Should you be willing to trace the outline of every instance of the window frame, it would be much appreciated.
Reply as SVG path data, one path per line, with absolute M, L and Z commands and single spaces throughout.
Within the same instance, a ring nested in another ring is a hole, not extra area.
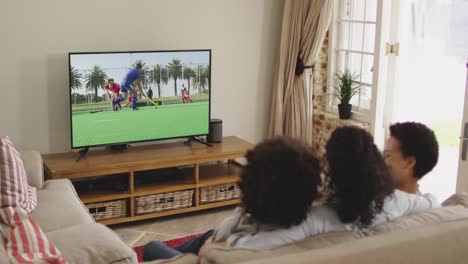
M 378 33 L 377 28 L 379 25 L 379 20 L 376 16 L 376 21 L 371 21 L 351 19 L 340 19 L 340 15 L 343 13 L 342 6 L 346 4 L 346 0 L 334 0 L 334 8 L 335 12 L 333 12 L 332 21 L 329 29 L 328 52 L 328 68 L 327 79 L 326 110 L 327 112 L 338 113 L 338 107 L 329 100 L 329 93 L 333 88 L 333 84 L 337 67 L 337 59 L 339 50 L 373 56 L 372 59 L 375 63 L 376 55 L 377 42 L 374 42 L 374 48 L 373 52 L 365 51 L 358 51 L 343 49 L 338 46 L 341 41 L 342 34 L 340 34 L 340 23 L 359 23 L 364 25 L 368 24 L 372 24 L 376 27 L 374 39 Z M 351 119 L 362 122 L 371 123 L 372 117 L 373 102 L 375 99 L 375 80 L 373 77 L 372 83 L 360 83 L 370 88 L 371 94 L 369 101 L 369 110 L 361 111 L 352 110 L 352 114 Z M 363 39 L 365 35 L 365 29 L 363 29 Z

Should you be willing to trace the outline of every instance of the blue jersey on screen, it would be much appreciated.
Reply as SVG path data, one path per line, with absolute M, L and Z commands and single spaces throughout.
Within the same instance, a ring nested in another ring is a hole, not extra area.
M 131 69 L 124 77 L 121 83 L 121 89 L 123 92 L 127 92 L 133 88 L 132 83 L 140 78 L 140 74 L 138 70 L 136 69 Z

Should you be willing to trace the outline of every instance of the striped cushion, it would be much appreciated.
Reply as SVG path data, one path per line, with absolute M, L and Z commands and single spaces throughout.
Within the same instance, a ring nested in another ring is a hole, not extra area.
M 7 207 L 7 206 L 20 207 L 29 213 L 33 211 L 37 204 L 36 188 L 30 186 L 27 182 L 26 172 L 20 155 L 8 137 L 0 137 L 0 208 Z
M 37 264 L 41 263 L 59 264 L 63 264 L 67 263 L 66 259 L 56 247 L 48 239 L 32 217 L 28 215 L 25 211 L 19 208 L 9 207 L 0 208 L 0 221 L 6 223 L 7 228 L 5 240 L 5 249 L 11 264 Z

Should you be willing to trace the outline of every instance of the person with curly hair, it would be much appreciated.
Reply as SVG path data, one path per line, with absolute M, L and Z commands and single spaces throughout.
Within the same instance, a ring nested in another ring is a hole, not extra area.
M 321 184 L 320 165 L 318 160 L 309 147 L 297 140 L 284 137 L 269 139 L 259 144 L 253 149 L 247 152 L 246 157 L 247 163 L 242 169 L 238 185 L 241 191 L 241 205 L 235 209 L 233 216 L 225 219 L 217 229 L 206 232 L 203 236 L 191 240 L 176 249 L 172 249 L 157 241 L 151 242 L 144 246 L 143 257 L 145 261 L 170 258 L 183 253 L 191 253 L 198 254 L 201 248 L 210 237 L 210 242 L 219 243 L 228 247 L 238 247 L 243 246 L 240 242 L 245 236 L 253 235 L 259 232 L 268 232 L 279 229 L 286 229 L 300 224 L 306 218 L 313 201 L 320 197 L 318 188 Z M 251 245 L 250 248 L 269 248 L 274 245 L 280 244 L 281 240 L 274 237 L 268 237 L 268 240 L 257 241 L 258 245 Z
M 240 238 L 237 242 L 241 247 L 264 249 L 302 240 L 309 237 L 328 232 L 351 231 L 382 223 L 406 215 L 438 207 L 438 203 L 428 197 L 412 194 L 395 189 L 393 182 L 381 153 L 375 144 L 372 136 L 364 130 L 356 127 L 343 127 L 335 129 L 326 145 L 326 156 L 328 176 L 327 188 L 329 192 L 329 198 L 326 204 L 310 208 L 306 218 L 301 224 L 284 229 L 280 229 L 264 232 L 253 233 Z M 267 247 L 262 246 L 261 241 L 270 241 Z
M 390 136 L 385 143 L 384 152 L 385 161 L 389 169 L 390 174 L 397 188 L 406 192 L 419 194 L 418 181 L 430 172 L 436 165 L 438 161 L 439 151 L 438 143 L 435 135 L 433 131 L 423 124 L 414 122 L 405 122 L 403 123 L 397 123 L 390 126 Z M 424 194 L 427 196 L 432 194 Z
M 331 195 L 331 202 L 341 222 L 353 224 L 346 229 L 357 227 L 366 227 L 370 225 L 380 224 L 405 215 L 438 207 L 440 205 L 431 197 L 426 197 L 412 194 L 396 189 L 387 166 L 381 153 L 375 144 L 372 136 L 364 130 L 356 127 L 343 127 L 334 131 L 326 147 L 326 154 L 329 165 L 330 178 L 329 187 Z

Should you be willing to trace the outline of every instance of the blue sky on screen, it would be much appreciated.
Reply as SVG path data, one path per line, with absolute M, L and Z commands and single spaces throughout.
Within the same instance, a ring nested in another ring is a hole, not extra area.
M 198 65 L 209 66 L 209 51 L 188 51 L 170 52 L 162 51 L 164 52 L 122 53 L 88 54 L 72 54 L 70 57 L 70 65 L 79 71 L 84 76 L 90 71 L 93 66 L 98 65 L 105 71 L 108 78 L 113 78 L 118 83 L 120 83 L 126 73 L 137 60 L 142 60 L 148 68 L 159 64 L 165 66 L 174 59 L 179 59 L 184 67 L 189 67 L 194 68 Z M 167 84 L 163 85 L 163 95 L 166 96 L 173 94 L 169 88 L 173 81 L 171 81 Z M 77 91 L 83 93 L 87 91 L 83 87 Z M 100 96 L 105 91 L 99 91 Z M 185 82 L 187 81 L 181 81 L 180 85 Z

